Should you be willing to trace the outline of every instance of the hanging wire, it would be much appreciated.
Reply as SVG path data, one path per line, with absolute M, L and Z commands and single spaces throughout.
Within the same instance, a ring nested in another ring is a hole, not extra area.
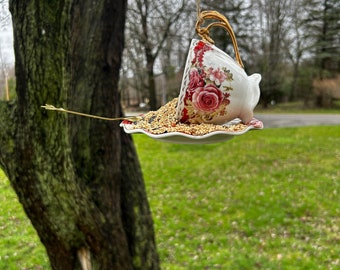
M 104 120 L 109 121 L 124 120 L 133 121 L 137 121 L 141 119 L 141 116 L 134 116 L 118 117 L 114 118 L 104 117 L 88 114 L 82 113 L 64 109 L 62 108 L 56 108 L 56 107 L 52 105 L 47 104 L 44 106 L 40 106 L 43 108 L 47 110 L 49 110 L 63 112 L 70 114 L 92 118 Z
M 197 14 L 197 20 L 201 19 L 200 18 L 201 9 L 200 6 L 200 0 L 196 0 L 196 4 Z

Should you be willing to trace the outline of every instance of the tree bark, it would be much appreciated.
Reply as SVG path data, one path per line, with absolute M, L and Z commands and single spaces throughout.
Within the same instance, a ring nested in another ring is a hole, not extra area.
M 118 123 L 69 116 L 61 113 L 43 111 L 40 105 L 53 104 L 59 107 L 68 107 L 82 112 L 113 117 L 122 115 L 118 88 L 119 71 L 124 43 L 124 29 L 126 5 L 126 0 L 102 0 L 98 1 L 82 0 L 45 1 L 39 0 L 11 0 L 10 5 L 13 21 L 16 64 L 17 100 L 11 103 L 0 102 L 0 164 L 9 178 L 25 210 L 47 251 L 52 269 L 159 269 L 159 261 L 154 238 L 153 225 L 140 167 L 131 138 L 120 130 Z

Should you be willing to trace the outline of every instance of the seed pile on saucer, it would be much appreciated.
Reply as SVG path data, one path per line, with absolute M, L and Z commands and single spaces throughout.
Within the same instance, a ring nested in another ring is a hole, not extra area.
M 188 124 L 179 122 L 176 118 L 176 109 L 178 98 L 174 98 L 174 99 L 158 109 L 157 111 L 151 111 L 141 116 L 141 119 L 132 122 L 132 125 L 129 126 L 129 129 L 142 129 L 149 133 L 154 134 L 162 134 L 167 133 L 178 132 L 187 134 L 195 136 L 200 136 L 216 131 L 234 132 L 238 132 L 242 131 L 247 128 L 247 125 L 241 124 L 243 123 L 228 125 L 219 125 L 203 123 L 199 124 Z

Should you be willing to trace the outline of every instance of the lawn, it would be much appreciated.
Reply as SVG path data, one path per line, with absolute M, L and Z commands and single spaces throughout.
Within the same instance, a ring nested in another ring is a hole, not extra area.
M 22 270 L 26 269 L 35 270 L 50 269 L 47 257 L 44 247 L 40 243 L 35 231 L 25 214 L 22 207 L 17 198 L 8 181 L 0 169 L 0 270 Z
M 143 171 L 154 220 L 158 247 L 163 269 L 285 269 L 329 269 L 340 269 L 340 126 L 265 129 L 260 131 L 252 131 L 224 143 L 208 145 L 180 145 L 158 142 L 141 135 L 134 136 Z M 48 269 L 46 256 L 5 177 L 0 174 L 0 269 Z

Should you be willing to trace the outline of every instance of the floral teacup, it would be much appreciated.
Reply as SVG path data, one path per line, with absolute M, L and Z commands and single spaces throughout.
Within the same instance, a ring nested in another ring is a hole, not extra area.
M 203 123 L 224 124 L 236 118 L 240 118 L 245 125 L 253 119 L 253 110 L 258 103 L 260 94 L 259 83 L 261 79 L 261 74 L 255 74 L 248 76 L 244 71 L 242 62 L 239 58 L 237 62 L 224 52 L 206 40 L 198 40 L 194 39 L 191 43 L 184 72 L 177 108 L 177 117 L 181 122 L 192 123 Z M 237 58 L 239 57 L 237 45 L 234 38 L 233 43 Z M 233 35 L 231 28 L 227 31 Z

